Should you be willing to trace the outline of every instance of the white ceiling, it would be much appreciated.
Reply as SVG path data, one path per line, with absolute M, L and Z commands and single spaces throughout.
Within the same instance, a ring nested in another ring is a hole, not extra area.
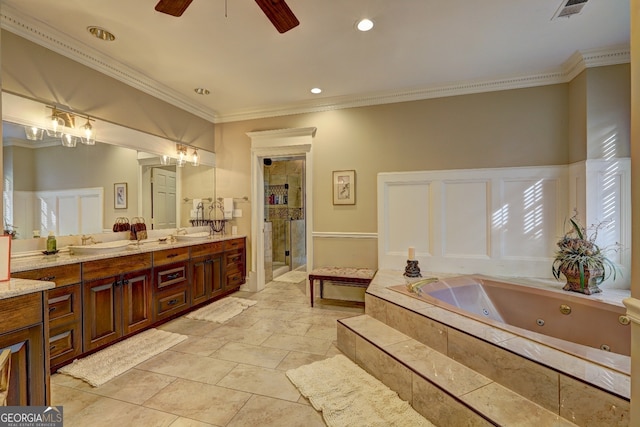
M 154 11 L 157 0 L 1 0 L 2 27 L 106 73 L 212 121 L 219 122 L 326 109 L 433 97 L 445 94 L 491 90 L 505 85 L 524 86 L 564 81 L 577 51 L 611 64 L 628 61 L 630 0 L 589 0 L 580 15 L 551 21 L 562 0 L 286 0 L 301 24 L 285 34 L 279 34 L 253 0 L 227 0 L 225 17 L 225 0 L 194 0 L 182 17 L 177 18 Z M 116 41 L 108 43 L 92 37 L 86 28 L 93 25 L 103 27 L 116 34 Z M 377 26 L 366 34 L 355 31 L 354 23 L 362 17 L 372 18 Z M 204 97 L 193 92 L 196 87 L 208 88 L 212 93 Z M 310 89 L 317 86 L 324 90 L 321 95 L 311 95 Z

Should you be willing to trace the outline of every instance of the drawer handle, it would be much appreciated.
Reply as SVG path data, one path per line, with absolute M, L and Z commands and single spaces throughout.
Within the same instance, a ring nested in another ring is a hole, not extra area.
M 167 258 L 173 258 L 179 256 L 179 254 L 171 254 L 167 255 Z
M 50 347 L 50 351 L 53 351 L 56 347 L 56 345 L 51 345 Z
M 56 307 L 54 306 L 49 308 L 49 313 L 53 313 L 56 309 Z
M 171 306 L 172 305 L 174 305 L 178 303 L 178 299 L 174 299 L 170 300 L 167 304 Z
M 166 279 L 169 280 L 174 280 L 181 277 L 181 273 L 174 273 L 166 276 Z
M 236 257 L 231 258 L 232 263 L 233 262 L 237 262 L 241 260 L 241 256 L 234 256 Z
M 121 284 L 124 285 L 128 285 L 130 283 L 128 279 L 126 279 L 122 281 Z
M 115 287 L 120 286 L 121 284 L 121 282 L 117 280 L 113 283 L 114 288 Z
M 37 280 L 46 281 L 55 281 L 53 280 L 57 277 L 55 276 L 45 276 L 40 278 Z

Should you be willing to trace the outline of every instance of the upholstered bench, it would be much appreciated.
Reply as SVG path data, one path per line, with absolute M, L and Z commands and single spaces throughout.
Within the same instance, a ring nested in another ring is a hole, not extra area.
M 349 286 L 367 288 L 376 273 L 376 270 L 365 268 L 341 267 L 322 267 L 313 270 L 309 273 L 310 289 L 310 297 L 311 307 L 314 307 L 314 281 L 319 280 L 320 299 L 323 299 L 323 287 L 325 279 L 331 281 L 333 285 L 344 286 Z

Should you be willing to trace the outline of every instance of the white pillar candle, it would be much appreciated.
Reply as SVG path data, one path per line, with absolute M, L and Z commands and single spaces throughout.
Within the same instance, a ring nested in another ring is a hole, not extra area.
M 413 247 L 409 247 L 408 250 L 408 260 L 415 260 L 415 248 Z

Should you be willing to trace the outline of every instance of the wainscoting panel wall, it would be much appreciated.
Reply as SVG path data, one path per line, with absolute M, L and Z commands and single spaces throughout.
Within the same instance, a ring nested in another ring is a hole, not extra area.
M 567 166 L 536 167 L 384 173 L 378 174 L 378 268 L 383 269 L 405 269 L 409 246 L 414 248 L 423 272 L 479 273 L 510 276 L 551 277 L 551 265 L 557 239 L 562 235 L 564 220 L 569 217 L 570 207 Z

